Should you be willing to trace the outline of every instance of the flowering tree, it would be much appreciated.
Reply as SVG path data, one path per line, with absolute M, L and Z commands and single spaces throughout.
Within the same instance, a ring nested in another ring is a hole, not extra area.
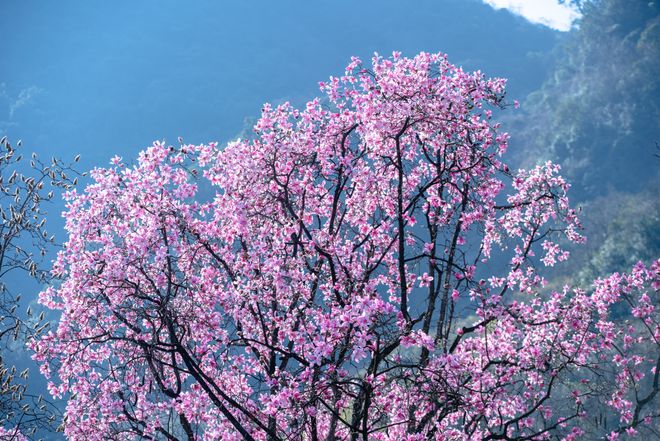
M 134 167 L 115 157 L 110 168 L 93 170 L 93 183 L 83 192 L 69 191 L 66 218 L 69 240 L 53 266 L 62 283 L 41 293 L 40 303 L 62 312 L 59 328 L 32 344 L 55 397 L 68 396 L 64 428 L 70 439 L 95 439 L 322 440 L 416 440 L 577 439 L 587 430 L 613 438 L 653 427 L 657 411 L 659 317 L 653 306 L 659 286 L 660 262 L 596 282 L 594 292 L 568 288 L 545 294 L 537 267 L 568 258 L 559 241 L 582 241 L 578 220 L 566 197 L 568 186 L 552 163 L 512 173 L 501 159 L 509 137 L 491 122 L 491 107 L 503 106 L 505 81 L 467 72 L 450 64 L 442 54 L 421 54 L 409 60 L 396 53 L 389 60 L 376 56 L 370 69 L 354 58 L 343 76 L 319 85 L 327 98 L 310 101 L 303 110 L 265 105 L 252 140 L 238 140 L 221 149 L 214 144 L 173 148 L 157 142 L 142 153 Z M 611 318 L 615 304 L 631 318 L 625 327 Z M 603 408 L 611 408 L 616 415 L 604 428 Z
M 54 239 L 46 230 L 46 204 L 52 199 L 57 188 L 70 189 L 77 180 L 77 174 L 70 166 L 54 158 L 50 164 L 44 164 L 34 153 L 30 159 L 22 159 L 20 141 L 13 147 L 5 135 L 0 141 L 0 248 L 0 440 L 23 440 L 25 435 L 32 436 L 39 431 L 54 430 L 57 424 L 53 425 L 59 413 L 55 407 L 41 396 L 33 396 L 27 387 L 29 369 L 19 370 L 11 363 L 10 352 L 20 349 L 26 338 L 36 337 L 47 328 L 48 323 L 43 323 L 43 313 L 36 318 L 28 307 L 27 316 L 18 311 L 20 304 L 20 285 L 17 280 L 33 279 L 40 283 L 47 283 L 50 279 L 50 272 L 43 268 L 42 261 L 52 246 Z

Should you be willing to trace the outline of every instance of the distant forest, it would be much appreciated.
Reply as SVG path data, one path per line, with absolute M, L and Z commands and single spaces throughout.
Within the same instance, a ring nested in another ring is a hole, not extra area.
M 552 160 L 562 164 L 562 173 L 572 185 L 571 196 L 574 203 L 581 205 L 588 243 L 575 248 L 570 264 L 557 269 L 572 280 L 584 282 L 614 271 L 622 271 L 641 260 L 647 262 L 660 255 L 660 200 L 658 196 L 660 164 L 660 7 L 657 1 L 635 0 L 598 0 L 574 2 L 584 14 L 577 27 L 553 51 L 554 66 L 542 87 L 528 96 L 515 118 L 512 129 L 514 147 L 524 165 L 545 160 Z

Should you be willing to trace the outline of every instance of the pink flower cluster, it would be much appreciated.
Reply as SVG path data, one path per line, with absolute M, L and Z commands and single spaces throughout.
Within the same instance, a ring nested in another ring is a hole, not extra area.
M 547 266 L 568 258 L 561 241 L 581 241 L 579 222 L 566 197 L 568 186 L 552 163 L 511 175 L 502 159 L 509 138 L 491 123 L 492 110 L 504 104 L 505 81 L 463 71 L 440 54 L 421 54 L 409 59 L 396 53 L 390 58 L 375 56 L 369 68 L 355 57 L 344 74 L 320 85 L 325 97 L 309 102 L 304 109 L 266 105 L 250 139 L 231 142 L 223 149 L 214 144 L 173 148 L 159 142 L 142 152 L 134 166 L 114 157 L 111 166 L 92 171 L 93 183 L 82 192 L 67 193 L 66 227 L 70 237 L 52 269 L 62 283 L 41 293 L 39 302 L 62 313 L 57 330 L 32 343 L 36 358 L 52 381 L 52 394 L 67 397 L 65 434 L 73 440 L 131 439 L 270 440 L 288 439 L 459 440 L 579 438 L 584 433 L 585 403 L 597 394 L 591 378 L 605 362 L 616 369 L 606 400 L 619 413 L 622 430 L 639 426 L 652 408 L 638 390 L 653 388 L 651 364 L 658 355 L 658 314 L 654 308 L 660 264 L 636 267 L 631 274 L 599 281 L 593 294 L 579 290 L 545 293 L 534 252 Z M 613 306 L 629 304 L 635 323 L 625 328 L 610 316 Z M 508 262 L 508 268 L 497 272 L 495 262 Z

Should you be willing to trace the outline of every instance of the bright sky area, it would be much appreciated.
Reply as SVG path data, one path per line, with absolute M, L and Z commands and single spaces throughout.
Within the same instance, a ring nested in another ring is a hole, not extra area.
M 522 16 L 531 22 L 535 23 L 539 23 L 560 31 L 568 31 L 571 27 L 573 21 L 579 17 L 579 13 L 575 10 L 565 4 L 560 4 L 555 0 L 482 0 L 487 4 L 496 9 L 506 8 L 514 13 Z

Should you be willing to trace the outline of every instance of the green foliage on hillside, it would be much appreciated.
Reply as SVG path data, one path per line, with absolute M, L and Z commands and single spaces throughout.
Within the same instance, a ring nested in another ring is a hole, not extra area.
M 552 159 L 563 163 L 564 173 L 574 185 L 574 197 L 583 200 L 607 194 L 610 190 L 633 192 L 644 190 L 660 168 L 654 157 L 656 143 L 660 141 L 660 5 L 658 1 L 638 0 L 603 0 L 579 3 L 584 15 L 578 26 L 569 36 L 562 51 L 558 51 L 555 70 L 541 89 L 529 96 L 525 103 L 524 138 L 527 160 Z
M 586 283 L 601 275 L 629 268 L 639 261 L 648 262 L 660 255 L 660 241 L 657 236 L 660 229 L 660 200 L 657 189 L 636 194 L 613 193 L 607 196 L 592 200 L 585 205 L 585 228 L 589 236 L 588 244 L 576 250 L 574 257 L 583 263 L 579 271 L 579 282 Z

